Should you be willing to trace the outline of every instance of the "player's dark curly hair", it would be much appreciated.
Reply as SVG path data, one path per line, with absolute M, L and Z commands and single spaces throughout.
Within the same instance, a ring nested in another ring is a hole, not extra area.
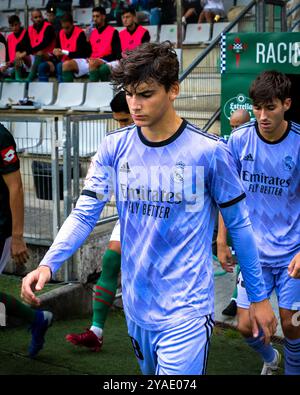
M 277 71 L 273 70 L 271 71 L 265 71 L 259 74 L 257 78 L 253 81 L 250 87 L 249 92 L 250 97 L 252 100 L 254 105 L 260 105 L 265 103 L 269 103 L 273 101 L 273 99 L 280 99 L 282 104 L 286 98 L 290 98 L 291 82 L 289 78 L 284 74 Z
M 169 41 L 166 41 L 162 43 L 145 43 L 131 51 L 127 51 L 121 60 L 119 65 L 112 71 L 112 82 L 115 86 L 123 88 L 127 86 L 131 86 L 135 89 L 140 84 L 144 82 L 154 81 L 164 86 L 166 91 L 168 91 L 174 83 L 178 82 L 179 64 L 176 53 Z

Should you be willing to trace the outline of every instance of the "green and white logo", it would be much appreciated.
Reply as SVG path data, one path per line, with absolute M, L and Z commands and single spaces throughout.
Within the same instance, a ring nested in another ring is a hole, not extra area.
M 251 99 L 240 92 L 238 95 L 232 98 L 231 98 L 225 103 L 223 111 L 224 111 L 224 114 L 229 121 L 231 114 L 235 111 L 239 109 L 244 109 L 249 112 L 251 119 L 255 119 L 253 114 L 252 109 Z

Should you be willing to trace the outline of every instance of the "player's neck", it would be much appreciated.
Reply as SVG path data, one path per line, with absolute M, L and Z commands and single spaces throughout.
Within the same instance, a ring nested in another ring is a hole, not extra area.
M 165 116 L 160 121 L 148 127 L 142 127 L 141 129 L 142 133 L 147 140 L 151 142 L 161 142 L 166 140 L 173 136 L 177 131 L 182 123 L 182 119 L 177 115 L 175 111 Z
M 274 130 L 269 132 L 265 132 L 261 130 L 259 130 L 260 133 L 264 139 L 271 142 L 275 142 L 281 139 L 281 138 L 285 133 L 287 131 L 288 123 L 287 121 L 283 120 L 279 126 Z

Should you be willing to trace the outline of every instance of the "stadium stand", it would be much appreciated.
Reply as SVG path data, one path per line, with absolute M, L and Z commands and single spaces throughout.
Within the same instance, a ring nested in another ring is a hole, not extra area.
M 151 39 L 150 42 L 157 42 L 158 40 L 158 25 L 150 25 L 146 26 L 146 27 L 150 34 Z
M 5 109 L 18 102 L 25 97 L 25 89 L 26 85 L 24 83 L 18 82 L 3 82 L 2 85 L 0 104 L 0 109 Z
M 54 100 L 54 82 L 30 82 L 28 89 L 28 99 L 33 101 L 34 105 L 22 105 L 12 106 L 12 108 L 20 110 L 28 110 L 35 109 L 39 108 L 44 105 L 51 105 Z
M 230 24 L 227 22 L 221 22 L 213 24 L 213 32 L 211 40 L 213 40 Z M 237 26 L 236 26 L 231 29 L 231 32 L 237 32 Z
M 162 42 L 168 40 L 173 43 L 176 43 L 177 39 L 177 25 L 173 24 L 169 24 L 167 25 L 163 25 L 161 26 L 160 35 L 159 41 Z
M 185 38 L 183 42 L 183 44 L 191 44 L 195 45 L 199 44 L 203 42 L 207 42 L 209 40 L 210 32 L 210 24 L 206 23 L 201 23 L 203 24 L 187 24 Z
M 91 24 L 92 16 L 92 9 L 90 8 L 76 8 L 73 13 L 74 17 L 74 21 L 77 25 L 86 26 L 90 25 Z
M 72 106 L 70 110 L 79 111 L 110 111 L 110 107 L 109 104 L 113 97 L 113 89 L 112 85 L 108 82 L 88 82 L 86 88 L 86 95 L 85 100 L 83 104 L 79 106 Z
M 0 3 L 0 9 L 1 11 L 6 10 L 10 9 L 9 8 L 9 0 L 1 0 Z
M 56 100 L 53 105 L 42 105 L 42 109 L 51 111 L 62 110 L 66 110 L 72 108 L 70 107 L 79 106 L 83 103 L 84 99 L 85 89 L 85 83 L 75 82 L 71 83 L 60 83 L 58 87 L 58 92 Z

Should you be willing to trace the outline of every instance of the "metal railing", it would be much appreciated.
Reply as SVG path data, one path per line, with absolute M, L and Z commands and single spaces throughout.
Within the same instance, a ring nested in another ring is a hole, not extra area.
M 65 141 L 70 143 L 64 148 L 64 168 L 67 174 L 64 181 L 64 191 L 69 193 L 65 193 L 65 217 L 67 217 L 75 204 L 83 187 L 85 177 L 87 173 L 91 157 L 95 154 L 97 149 L 104 138 L 106 133 L 119 127 L 116 121 L 113 119 L 111 114 L 98 114 L 90 115 L 66 115 L 66 132 Z M 117 214 L 114 197 L 112 201 L 107 203 L 98 221 L 97 225 L 117 219 Z M 73 188 L 71 185 L 71 177 L 72 169 L 74 169 L 74 177 Z
M 292 5 L 287 11 L 286 17 L 287 16 L 288 31 L 297 32 L 299 32 L 300 30 L 300 3 L 299 3 L 295 5 Z
M 25 214 L 25 224 L 24 235 L 27 242 L 36 245 L 50 246 L 62 224 L 63 220 L 69 215 L 79 196 L 89 166 L 90 160 L 103 140 L 107 132 L 118 127 L 111 114 L 107 114 L 76 116 L 62 115 L 58 116 L 33 114 L 27 115 L 11 115 L 3 114 L 0 121 L 13 135 L 17 145 L 17 150 L 19 158 L 24 192 Z M 116 210 L 114 202 L 110 202 L 105 207 L 99 220 L 99 224 L 116 219 Z

